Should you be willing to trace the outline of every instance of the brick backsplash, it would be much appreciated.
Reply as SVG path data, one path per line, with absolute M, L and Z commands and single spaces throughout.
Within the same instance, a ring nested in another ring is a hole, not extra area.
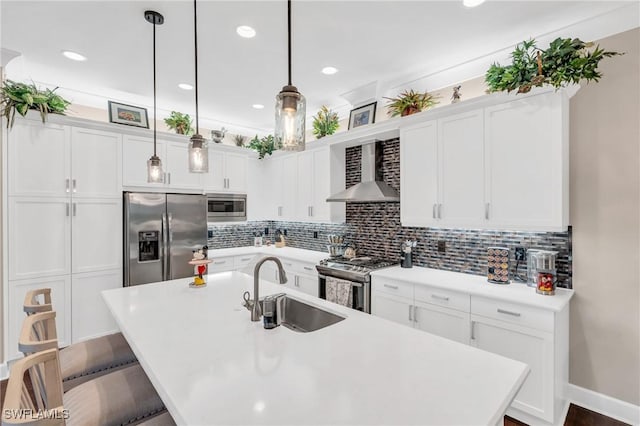
M 209 245 L 212 249 L 253 245 L 253 233 L 268 228 L 271 241 L 276 229 L 287 230 L 286 242 L 288 246 L 326 252 L 327 234 L 343 234 L 347 242 L 356 246 L 359 255 L 364 255 L 399 260 L 401 242 L 409 239 L 419 241 L 413 255 L 414 265 L 480 275 L 486 274 L 486 253 L 489 246 L 507 247 L 511 249 L 511 278 L 515 276 L 514 248 L 520 245 L 529 249 L 541 249 L 557 251 L 558 286 L 571 288 L 571 232 L 528 232 L 402 227 L 400 223 L 400 203 L 347 203 L 345 224 L 269 221 L 249 222 L 238 224 L 208 225 L 214 232 L 213 238 L 209 239 Z M 383 180 L 400 191 L 400 165 L 399 139 L 394 139 L 383 142 Z M 352 147 L 346 149 L 346 188 L 360 182 L 361 147 Z M 526 277 L 526 263 L 519 265 L 518 275 Z M 438 241 L 445 241 L 445 253 L 438 251 Z

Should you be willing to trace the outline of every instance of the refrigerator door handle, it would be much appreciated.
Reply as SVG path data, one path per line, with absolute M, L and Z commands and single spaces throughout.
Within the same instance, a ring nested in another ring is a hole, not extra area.
M 168 236 L 167 215 L 162 213 L 162 227 L 161 231 L 162 237 L 162 263 L 161 261 L 162 269 L 162 276 L 163 280 L 169 280 L 168 265 L 169 258 L 168 241 Z

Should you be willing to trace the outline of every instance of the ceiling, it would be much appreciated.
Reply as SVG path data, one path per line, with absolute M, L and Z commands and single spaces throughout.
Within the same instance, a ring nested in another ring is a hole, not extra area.
M 354 100 L 345 94 L 370 83 L 378 95 L 426 75 L 441 72 L 473 59 L 487 57 L 531 37 L 540 37 L 629 5 L 621 1 L 489 1 L 475 8 L 464 8 L 461 0 L 439 1 L 293 1 L 293 82 L 307 98 L 307 115 L 312 116 L 323 103 L 347 114 Z M 159 118 L 174 110 L 194 114 L 194 92 L 178 89 L 178 82 L 194 83 L 193 1 L 16 1 L 2 0 L 0 4 L 1 46 L 18 52 L 22 55 L 7 66 L 7 77 L 61 87 L 61 94 L 77 103 L 106 109 L 107 99 L 148 107 L 152 105 L 152 26 L 144 20 L 143 12 L 149 8 L 164 14 L 165 24 L 157 27 L 158 95 Z M 248 132 L 269 132 L 273 130 L 275 96 L 286 82 L 286 1 L 199 1 L 198 5 L 199 74 L 201 122 L 211 128 L 218 124 Z M 240 38 L 235 30 L 238 25 L 251 25 L 258 34 L 252 39 Z M 72 50 L 87 56 L 87 62 L 74 62 L 62 56 L 61 50 Z M 329 65 L 340 69 L 336 75 L 323 75 L 320 70 Z M 262 110 L 252 109 L 252 104 L 266 105 Z M 441 87 L 414 87 L 419 90 L 433 90 Z

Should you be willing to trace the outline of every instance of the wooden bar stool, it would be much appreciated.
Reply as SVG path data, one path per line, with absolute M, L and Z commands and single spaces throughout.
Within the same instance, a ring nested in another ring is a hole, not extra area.
M 70 391 L 62 394 L 62 380 L 57 349 L 50 349 L 27 356 L 15 362 L 11 369 L 2 415 L 2 425 L 34 425 L 38 426 L 65 425 L 71 426 L 140 424 L 147 420 L 153 420 L 159 413 L 163 413 L 164 407 L 162 402 L 140 366 L 136 364 L 78 385 Z M 29 381 L 33 391 L 29 389 Z
M 63 388 L 65 392 L 79 384 L 115 370 L 126 367 L 138 361 L 122 333 L 115 333 L 76 343 L 61 349 L 59 354 L 63 383 Z M 51 294 L 51 289 L 45 288 L 27 292 L 25 297 L 23 308 L 28 317 L 40 313 L 52 311 Z M 29 333 L 31 340 L 40 340 L 37 329 Z M 57 336 L 55 328 L 48 333 L 49 338 L 55 340 L 57 345 Z M 24 354 L 37 352 L 36 350 L 26 352 L 21 349 Z M 40 346 L 42 351 L 45 347 Z

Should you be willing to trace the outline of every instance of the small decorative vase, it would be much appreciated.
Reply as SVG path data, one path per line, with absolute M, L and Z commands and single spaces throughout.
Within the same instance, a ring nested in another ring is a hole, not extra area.
M 408 107 L 401 112 L 401 116 L 405 116 L 414 114 L 415 113 L 421 112 L 422 111 L 418 108 L 414 107 Z

